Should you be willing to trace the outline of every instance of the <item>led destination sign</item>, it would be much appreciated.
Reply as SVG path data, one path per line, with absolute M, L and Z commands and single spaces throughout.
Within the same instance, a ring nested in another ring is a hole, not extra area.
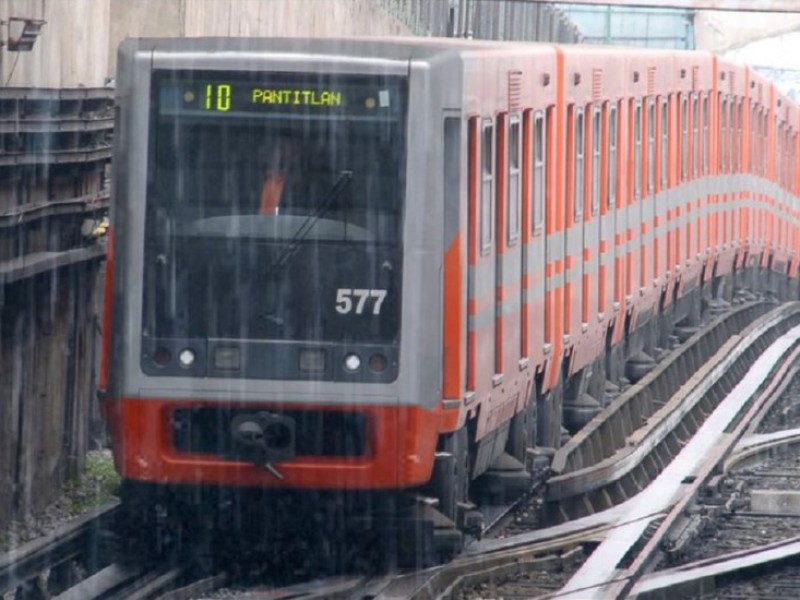
M 256 104 L 285 104 L 315 106 L 342 106 L 342 92 L 324 90 L 312 90 L 304 89 L 300 90 L 282 89 L 278 90 L 272 89 L 252 89 L 252 102 Z
M 163 81 L 159 94 L 159 113 L 163 115 L 186 114 L 200 115 L 205 114 L 225 115 L 263 113 L 292 113 L 384 117 L 397 114 L 401 109 L 402 93 L 397 79 L 386 82 L 386 78 L 363 78 L 359 81 L 332 81 L 324 83 L 290 82 L 285 80 L 273 83 L 250 80 L 245 81 L 187 80 L 171 78 Z
M 207 110 L 226 112 L 232 109 L 237 110 L 253 108 L 248 105 L 279 105 L 298 106 L 339 107 L 343 106 L 343 92 L 325 89 L 293 88 L 264 88 L 248 86 L 246 88 L 225 83 L 209 84 L 205 86 L 203 97 L 203 107 Z M 195 103 L 196 95 L 192 89 L 184 93 L 184 102 L 191 105 Z

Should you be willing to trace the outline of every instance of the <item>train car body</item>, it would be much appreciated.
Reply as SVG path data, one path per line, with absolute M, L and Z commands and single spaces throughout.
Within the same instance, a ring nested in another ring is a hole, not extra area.
M 705 54 L 446 40 L 323 40 L 185 39 L 128 41 L 121 46 L 117 90 L 119 108 L 114 159 L 114 192 L 101 386 L 118 470 L 127 481 L 161 485 L 363 490 L 432 488 L 450 516 L 470 485 L 506 452 L 523 461 L 531 446 L 555 447 L 599 412 L 617 390 L 649 369 L 679 325 L 695 325 L 709 302 L 726 302 L 733 287 L 772 287 L 796 294 L 798 246 L 797 152 L 798 110 L 769 83 L 746 69 Z

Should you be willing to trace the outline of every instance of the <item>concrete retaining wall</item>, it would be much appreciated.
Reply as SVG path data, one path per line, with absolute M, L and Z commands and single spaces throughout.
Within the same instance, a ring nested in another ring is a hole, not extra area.
M 111 0 L 111 13 L 108 66 L 110 74 L 114 72 L 116 63 L 116 48 L 125 37 L 192 37 L 215 36 L 250 37 L 325 37 L 410 35 L 409 29 L 378 6 L 374 0 L 137 0 Z
M 93 421 L 94 363 L 98 345 L 92 300 L 96 295 L 97 262 L 88 262 L 60 269 L 0 287 L 0 382 L 0 529 L 12 519 L 40 511 L 54 500 L 66 478 L 74 474 L 90 443 L 89 424 Z
M 115 73 L 117 47 L 125 37 L 267 36 L 320 36 L 409 35 L 411 30 L 380 7 L 377 0 L 3 0 L 0 4 L 0 19 L 7 21 L 9 17 L 44 19 L 46 23 L 31 52 L 11 52 L 4 48 L 0 48 L 0 85 L 7 87 L 100 87 Z M 0 30 L 0 38 L 6 39 L 9 30 L 4 25 Z

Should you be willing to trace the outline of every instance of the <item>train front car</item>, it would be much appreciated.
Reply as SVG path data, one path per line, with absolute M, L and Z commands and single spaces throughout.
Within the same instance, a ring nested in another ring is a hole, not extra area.
M 382 490 L 414 487 L 430 479 L 437 442 L 441 360 L 423 350 L 441 348 L 440 328 L 427 326 L 440 320 L 441 217 L 434 206 L 424 212 L 424 178 L 412 179 L 409 172 L 425 173 L 425 153 L 410 154 L 409 148 L 425 148 L 425 118 L 410 92 L 416 75 L 409 46 L 361 42 L 205 39 L 128 41 L 121 47 L 117 85 L 120 110 L 116 140 L 112 261 L 106 361 L 102 378 L 117 470 L 130 487 L 218 486 L 260 488 Z

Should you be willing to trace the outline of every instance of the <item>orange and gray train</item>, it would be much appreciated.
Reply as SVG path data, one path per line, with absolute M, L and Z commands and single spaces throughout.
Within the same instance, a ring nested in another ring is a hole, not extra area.
M 522 458 L 528 446 L 554 447 L 600 410 L 612 390 L 642 375 L 676 327 L 694 326 L 707 305 L 728 300 L 736 287 L 795 295 L 798 260 L 798 107 L 757 73 L 708 54 L 454 40 L 141 39 L 122 44 L 117 83 L 119 114 L 115 140 L 113 228 L 109 243 L 102 393 L 118 470 L 129 483 L 329 489 L 406 489 L 432 483 L 447 513 L 503 452 Z M 279 174 L 277 209 L 263 210 L 265 182 Z

